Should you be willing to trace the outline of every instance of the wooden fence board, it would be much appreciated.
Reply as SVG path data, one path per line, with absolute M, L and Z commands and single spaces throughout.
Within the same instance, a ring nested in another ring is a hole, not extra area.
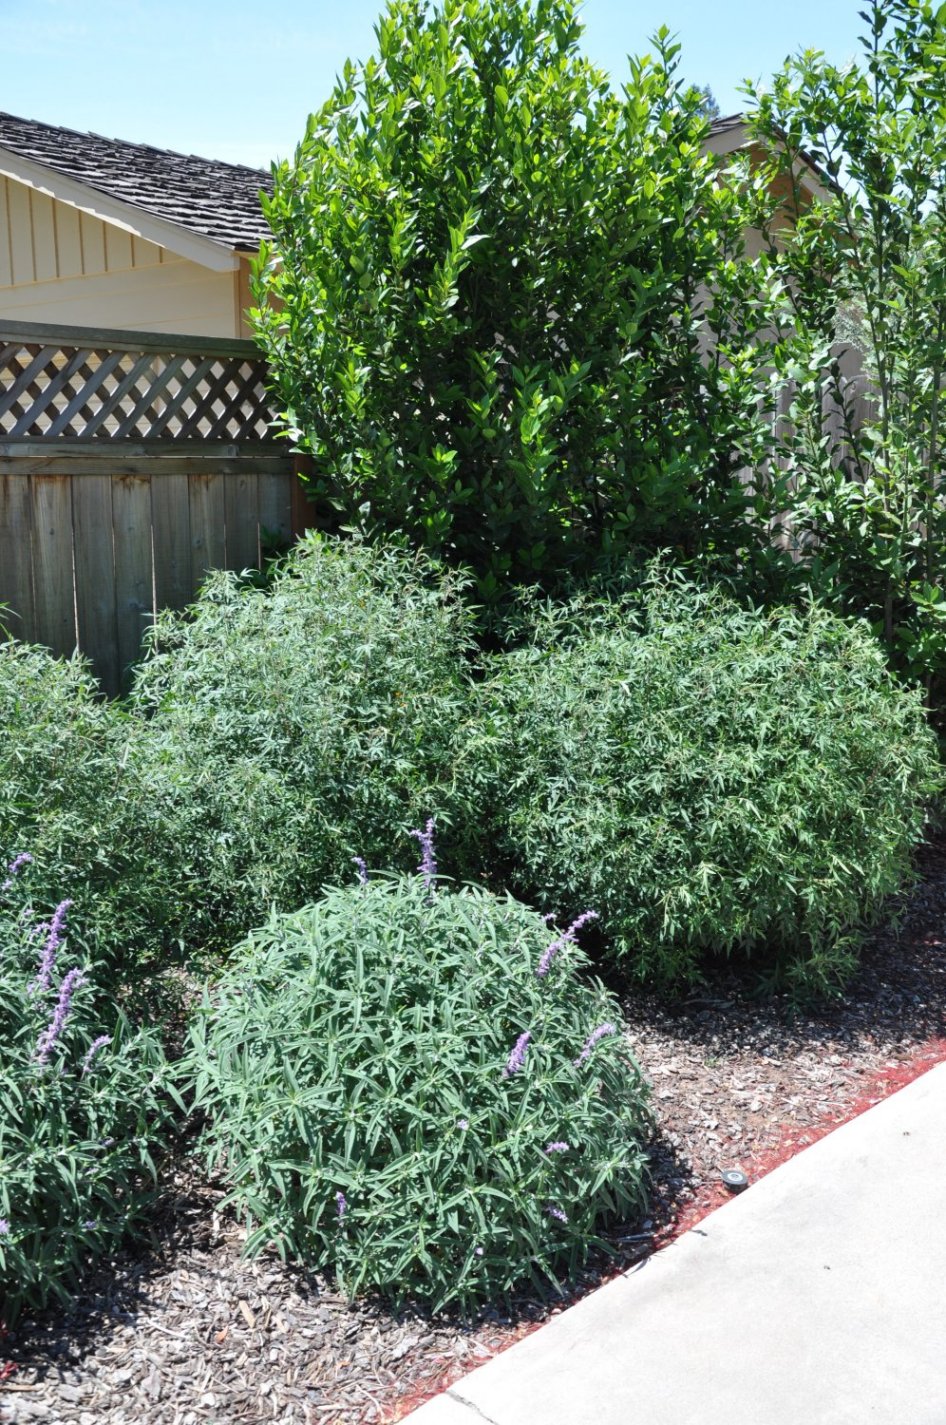
M 199 442 L 174 441 L 133 443 L 118 449 L 104 442 L 73 442 L 66 440 L 16 442 L 0 440 L 0 472 L 21 475 L 57 473 L 67 458 L 69 474 L 138 474 L 150 476 L 152 472 L 186 474 L 202 467 L 227 475 L 253 470 L 258 474 L 277 474 L 287 476 L 293 473 L 293 459 L 284 455 L 266 455 L 265 447 L 221 445 L 201 446 Z
M 73 563 L 72 494 L 70 476 L 64 474 L 37 476 L 32 478 L 32 517 L 34 572 L 34 638 L 60 655 L 69 656 L 75 651 L 76 639 Z
M 151 463 L 157 466 L 151 480 L 151 492 L 154 574 L 156 608 L 183 609 L 190 603 L 194 593 L 191 570 L 191 543 L 188 474 L 179 472 L 165 473 L 155 461 Z
M 243 474 L 225 477 L 224 482 L 225 531 L 226 539 L 226 567 L 238 571 L 250 568 L 258 568 L 260 563 L 259 542 L 259 481 L 256 471 L 251 471 Z
M 75 587 L 79 647 L 92 661 L 94 669 L 106 692 L 113 697 L 119 690 L 120 684 L 113 534 L 112 480 L 108 475 L 88 475 L 72 481 Z
M 259 477 L 259 514 L 261 547 L 268 537 L 273 538 L 282 546 L 288 546 L 292 538 L 292 476 L 276 474 Z
M 112 500 L 115 558 L 115 597 L 117 628 L 117 651 L 120 677 L 124 682 L 128 668 L 139 656 L 142 636 L 153 615 L 154 602 L 153 589 L 150 481 L 142 476 L 116 476 L 112 482 Z
M 0 637 L 5 626 L 12 638 L 32 639 L 35 623 L 32 575 L 32 506 L 30 480 L 21 476 L 0 472 L 0 604 L 8 607 L 0 609 Z
M 196 593 L 209 570 L 226 567 L 224 476 L 210 473 L 192 473 L 189 478 L 191 566 L 192 586 Z

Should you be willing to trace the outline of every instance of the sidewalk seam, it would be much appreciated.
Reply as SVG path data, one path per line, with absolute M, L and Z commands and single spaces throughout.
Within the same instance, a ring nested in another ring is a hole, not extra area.
M 488 1416 L 473 1402 L 456 1393 L 453 1389 L 448 1389 L 445 1393 L 448 1397 L 453 1399 L 459 1404 L 472 1410 L 476 1416 L 488 1425 L 498 1425 L 498 1423 Z

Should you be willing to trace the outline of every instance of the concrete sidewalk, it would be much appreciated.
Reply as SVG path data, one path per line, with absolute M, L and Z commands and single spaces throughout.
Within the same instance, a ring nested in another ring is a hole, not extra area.
M 941 1065 L 800 1154 L 718 1210 L 672 1245 L 594 1293 L 409 1416 L 413 1425 L 687 1425 L 946 1425 L 946 1065 Z

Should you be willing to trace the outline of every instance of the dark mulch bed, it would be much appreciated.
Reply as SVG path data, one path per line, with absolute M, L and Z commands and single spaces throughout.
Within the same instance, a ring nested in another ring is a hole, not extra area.
M 215 1210 L 219 1195 L 183 1176 L 169 1188 L 151 1242 L 101 1267 L 71 1311 L 23 1324 L 5 1345 L 17 1368 L 0 1393 L 0 1422 L 58 1421 L 92 1425 L 193 1425 L 199 1422 L 343 1422 L 347 1425 L 394 1419 L 428 1392 L 483 1360 L 612 1273 L 633 1264 L 679 1223 L 687 1223 L 721 1199 L 720 1169 L 741 1166 L 751 1178 L 946 1053 L 946 844 L 940 840 L 923 851 L 921 884 L 900 905 L 899 922 L 874 933 L 843 1001 L 798 1014 L 786 998 L 758 1002 L 735 976 L 714 981 L 713 990 L 677 1004 L 635 993 L 626 1004 L 630 1038 L 652 1087 L 659 1132 L 651 1149 L 655 1187 L 650 1217 L 614 1236 L 614 1259 L 602 1259 L 557 1306 L 524 1300 L 515 1313 L 487 1312 L 474 1324 L 391 1313 L 371 1304 L 348 1308 L 327 1283 L 264 1256 L 251 1263 L 240 1258 L 241 1231 Z

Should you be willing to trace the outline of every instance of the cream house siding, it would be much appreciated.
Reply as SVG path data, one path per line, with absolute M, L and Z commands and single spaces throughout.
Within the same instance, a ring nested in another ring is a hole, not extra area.
M 7 178 L 0 177 L 0 287 L 43 282 L 161 264 L 167 254 L 157 245 Z
M 211 273 L 184 259 L 170 258 L 160 265 L 10 288 L 0 288 L 0 314 L 15 320 L 102 328 L 225 337 L 244 335 L 238 321 L 235 273 Z
M 248 260 L 241 260 L 235 271 L 214 271 L 128 231 L 11 179 L 0 175 L 0 316 L 23 321 L 237 338 L 249 334 L 241 315 L 249 302 Z

